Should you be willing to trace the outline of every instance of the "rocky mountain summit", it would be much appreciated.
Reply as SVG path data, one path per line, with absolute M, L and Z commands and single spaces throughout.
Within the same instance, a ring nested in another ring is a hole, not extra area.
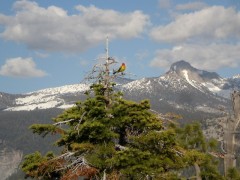
M 239 87 L 239 84 L 237 83 L 237 79 L 230 78 L 228 79 L 220 77 L 217 73 L 213 72 L 209 72 L 202 70 L 197 69 L 193 67 L 187 62 L 182 60 L 174 63 L 166 73 L 158 77 L 146 78 L 141 79 L 133 81 L 122 86 L 122 90 L 127 98 L 131 98 L 135 100 L 139 100 L 139 97 L 150 99 L 152 105 L 154 109 L 159 111 L 166 112 L 177 112 L 185 114 L 204 113 L 217 114 L 221 113 L 218 107 L 223 107 L 228 109 L 230 105 L 230 94 L 234 87 Z
M 231 78 L 222 78 L 217 73 L 200 70 L 191 66 L 187 61 L 182 60 L 172 64 L 169 70 L 164 74 L 158 77 L 148 77 L 136 80 L 120 78 L 116 79 L 117 89 L 123 91 L 126 98 L 138 101 L 144 99 L 150 99 L 153 109 L 154 109 L 160 112 L 167 112 L 192 113 L 200 112 L 214 114 L 222 113 L 219 110 L 219 106 L 227 108 L 230 102 L 230 94 L 232 90 L 240 87 L 240 76 L 235 76 Z M 89 89 L 89 84 L 75 84 L 65 86 L 45 89 L 25 94 L 17 95 L 8 94 L 4 93 L 0 93 L 0 109 L 6 111 L 30 111 L 39 109 L 60 108 L 64 109 L 73 106 L 75 102 L 84 98 L 84 92 Z
M 163 75 L 156 77 L 148 77 L 136 80 L 124 78 L 115 78 L 116 85 L 115 87 L 117 91 L 122 91 L 126 99 L 137 101 L 145 99 L 149 99 L 153 110 L 163 114 L 170 112 L 182 115 L 183 119 L 180 123 L 187 123 L 190 121 L 200 121 L 202 125 L 205 134 L 209 137 L 213 137 L 221 141 L 223 133 L 223 126 L 226 120 L 220 116 L 232 109 L 230 95 L 232 91 L 240 89 L 240 74 L 230 78 L 223 78 L 216 73 L 198 69 L 187 62 L 182 60 L 172 64 L 168 71 Z M 75 102 L 86 98 L 84 92 L 89 89 L 90 84 L 84 83 L 68 85 L 60 87 L 49 88 L 23 94 L 11 94 L 0 92 L 0 138 L 6 142 L 7 147 L 10 147 L 11 151 L 1 150 L 3 157 L 15 157 L 10 161 L 19 163 L 23 155 L 31 150 L 45 148 L 44 151 L 52 148 L 39 137 L 37 137 L 27 130 L 30 125 L 36 123 L 51 123 L 51 118 L 55 117 L 65 109 L 74 106 Z M 14 172 L 16 167 L 12 166 L 7 172 L 4 166 L 0 171 L 3 175 L 8 176 Z

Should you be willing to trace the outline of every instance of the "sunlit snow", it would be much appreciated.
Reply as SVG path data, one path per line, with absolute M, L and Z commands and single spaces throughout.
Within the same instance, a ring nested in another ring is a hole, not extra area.
M 222 89 L 210 82 L 205 82 L 201 84 L 206 87 L 212 92 L 219 95 L 220 96 L 227 98 L 231 97 L 230 96 L 231 90 L 227 89 L 229 90 L 224 90 Z
M 65 109 L 73 106 L 73 104 L 66 104 L 64 100 L 64 99 L 61 98 L 61 95 L 73 93 L 76 93 L 83 92 L 89 89 L 89 86 L 85 84 L 77 84 L 73 85 L 68 85 L 60 87 L 52 88 L 45 89 L 25 94 L 27 96 L 22 98 L 17 98 L 15 102 L 15 107 L 11 107 L 6 109 L 6 111 L 28 111 L 38 109 L 45 109 L 52 108 L 56 107 Z
M 188 75 L 188 71 L 186 70 L 181 71 L 183 72 L 184 76 L 188 83 L 197 89 L 201 91 L 203 91 L 198 87 L 189 79 Z

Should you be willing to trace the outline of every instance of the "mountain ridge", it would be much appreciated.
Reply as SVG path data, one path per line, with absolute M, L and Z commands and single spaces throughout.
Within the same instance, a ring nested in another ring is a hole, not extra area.
M 239 89 L 240 85 L 240 74 L 230 78 L 222 78 L 216 73 L 197 69 L 185 61 L 181 60 L 173 64 L 166 73 L 156 77 L 147 77 L 135 80 L 125 78 L 121 79 L 116 79 L 116 91 L 122 91 L 125 99 L 140 101 L 144 99 L 149 99 L 151 105 L 151 109 L 159 113 L 164 114 L 169 112 L 182 115 L 184 118 L 177 122 L 184 124 L 197 121 L 201 123 L 207 137 L 214 137 L 221 141 L 223 134 L 220 125 L 226 121 L 222 120 L 223 113 L 231 110 L 231 103 L 230 94 L 234 88 Z M 51 88 L 47 88 L 23 94 L 16 94 L 0 93 L 0 119 L 1 123 L 0 140 L 4 140 L 8 146 L 21 153 L 26 154 L 31 151 L 40 150 L 44 153 L 48 150 L 54 148 L 50 146 L 50 141 L 46 142 L 40 137 L 33 135 L 26 129 L 32 124 L 41 123 L 51 123 L 51 118 L 55 117 L 65 109 L 74 106 L 75 102 L 86 98 L 84 92 L 89 89 L 89 84 L 84 83 L 74 84 Z M 215 118 L 220 116 L 220 120 Z M 6 172 L 5 169 L 1 171 Z
M 240 76 L 234 76 L 234 78 L 222 78 L 216 73 L 198 69 L 194 67 L 189 63 L 183 60 L 181 60 L 172 64 L 169 70 L 164 74 L 157 77 L 146 77 L 141 79 L 135 80 L 124 78 L 120 78 L 116 79 L 116 89 L 124 92 L 125 96 L 130 99 L 137 100 L 144 98 L 149 99 L 153 103 L 153 107 L 156 107 L 156 110 L 160 110 L 161 105 L 155 105 L 161 103 L 167 105 L 172 112 L 175 109 L 184 109 L 188 111 L 201 111 L 208 108 L 212 108 L 212 112 L 217 111 L 217 106 L 222 106 L 227 107 L 230 101 L 230 93 L 234 87 L 240 88 Z M 84 92 L 89 89 L 89 84 L 83 83 L 78 84 L 68 85 L 52 88 L 48 88 L 36 91 L 18 95 L 2 93 L 0 93 L 0 109 L 6 111 L 30 111 L 38 109 L 58 108 L 65 109 L 71 107 L 78 100 L 84 99 Z

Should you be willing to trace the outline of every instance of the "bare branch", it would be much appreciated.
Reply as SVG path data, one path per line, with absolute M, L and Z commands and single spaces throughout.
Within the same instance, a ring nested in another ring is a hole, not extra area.
M 76 129 L 78 130 L 78 136 L 79 134 L 79 126 L 81 123 L 83 119 L 83 118 L 87 112 L 85 111 L 81 116 L 78 123 L 75 128 Z
M 50 160 L 51 161 L 59 159 L 66 159 L 72 156 L 78 152 L 68 152 L 66 153 L 65 153 Z
M 224 143 L 225 142 L 221 141 L 221 149 L 223 153 L 227 154 L 227 153 L 224 148 Z
M 75 119 L 72 119 L 68 120 L 62 121 L 52 124 L 55 126 L 62 125 L 60 124 L 65 124 L 72 121 L 77 120 Z
M 78 159 L 76 159 L 72 162 L 66 166 L 63 166 L 63 167 L 56 170 L 57 171 L 59 171 L 67 169 L 73 169 L 71 170 L 75 171 L 80 167 L 91 167 L 90 165 L 86 160 L 83 155 L 80 156 L 76 158 Z

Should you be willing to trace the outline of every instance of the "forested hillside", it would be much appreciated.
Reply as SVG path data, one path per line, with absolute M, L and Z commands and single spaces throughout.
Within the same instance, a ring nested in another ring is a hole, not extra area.
M 44 110 L 33 111 L 30 113 L 27 111 L 12 112 L 4 111 L 0 111 L 0 138 L 1 136 L 0 145 L 0 149 L 2 153 L 0 155 L 2 159 L 8 159 L 9 163 L 15 163 L 16 166 L 8 166 L 8 172 L 5 168 L 6 162 L 0 166 L 0 171 L 1 177 L 6 177 L 15 171 L 20 171 L 18 167 L 19 163 L 19 158 L 21 158 L 25 155 L 32 152 L 37 151 L 37 150 L 43 153 L 45 153 L 50 150 L 57 151 L 57 147 L 53 146 L 53 142 L 56 137 L 49 137 L 49 139 L 43 139 L 42 137 L 32 134 L 28 127 L 32 124 L 37 123 L 50 123 L 52 117 L 54 117 L 63 110 L 57 109 L 49 109 L 42 111 Z M 24 177 L 23 173 L 19 173 L 22 175 L 18 175 L 11 179 L 15 180 L 15 178 L 19 176 L 23 178 Z M 13 158 L 13 154 L 17 155 L 15 159 Z

